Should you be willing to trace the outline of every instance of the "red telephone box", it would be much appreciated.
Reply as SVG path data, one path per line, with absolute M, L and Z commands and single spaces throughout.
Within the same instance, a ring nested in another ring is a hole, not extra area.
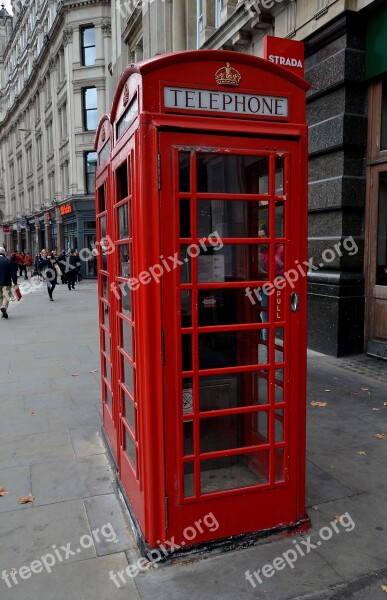
M 308 83 L 282 67 L 246 54 L 224 51 L 195 51 L 160 56 L 125 69 L 115 94 L 110 118 L 102 117 L 95 142 L 99 157 L 96 184 L 98 235 L 106 252 L 99 252 L 99 286 L 104 430 L 118 469 L 121 484 L 142 542 L 153 548 L 171 538 L 185 547 L 235 535 L 284 528 L 296 530 L 308 528 L 305 501 L 306 266 L 307 212 L 307 128 L 305 124 L 305 93 Z M 219 527 L 206 527 L 204 517 L 212 513 Z

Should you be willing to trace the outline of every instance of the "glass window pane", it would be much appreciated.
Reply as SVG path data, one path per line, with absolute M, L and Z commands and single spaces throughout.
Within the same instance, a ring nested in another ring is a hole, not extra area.
M 179 152 L 179 192 L 188 192 L 190 189 L 190 152 Z
M 125 442 L 125 451 L 134 469 L 135 471 L 136 469 L 136 449 L 135 444 L 128 430 L 124 426 Z
M 136 411 L 133 401 L 123 392 L 123 397 L 125 416 L 126 420 L 128 423 L 133 434 L 134 435 L 135 435 L 136 429 L 135 421 Z
M 277 409 L 275 412 L 275 442 L 283 442 L 284 440 L 284 410 L 282 407 L 281 409 Z
M 105 216 L 101 216 L 99 219 L 99 223 L 100 233 L 101 239 L 105 237 L 106 237 L 106 218 Z
M 97 92 L 96 88 L 85 88 L 84 91 L 84 105 L 87 110 L 92 109 L 96 109 L 97 107 Z
M 182 410 L 183 414 L 190 414 L 194 411 L 193 400 L 193 383 L 192 378 L 184 378 L 182 384 Z
M 284 203 L 282 202 L 276 202 L 275 205 L 275 237 L 280 238 L 284 237 L 284 233 L 285 229 L 284 224 Z
M 181 290 L 181 325 L 184 329 L 184 327 L 192 327 L 191 299 L 191 290 Z
M 199 408 L 201 412 L 221 410 L 250 406 L 256 406 L 268 403 L 268 377 L 267 373 L 259 377 L 256 372 L 248 372 L 239 374 L 230 374 L 207 376 L 199 378 Z
M 90 66 L 95 64 L 95 47 L 88 47 L 90 48 L 85 48 L 83 52 L 84 60 L 84 66 Z
M 190 497 L 194 495 L 194 462 L 188 462 L 184 464 L 184 497 Z
M 112 395 L 109 387 L 105 384 L 104 386 L 105 392 L 106 403 L 109 407 L 112 412 Z
M 266 450 L 248 454 L 248 453 L 230 457 L 224 457 L 201 461 L 201 494 L 265 484 L 269 482 L 269 452 Z
M 199 369 L 208 369 L 248 365 L 255 365 L 263 362 L 259 360 L 258 351 L 260 344 L 260 329 L 255 330 L 209 333 L 199 334 Z
M 255 238 L 260 236 L 260 229 L 265 225 L 267 230 L 269 218 L 268 201 L 246 201 L 224 200 L 198 200 L 197 207 L 197 222 L 198 236 L 203 237 L 207 237 L 215 231 L 220 238 L 248 237 Z
M 276 157 L 275 164 L 275 194 L 278 195 L 283 195 L 284 193 L 284 158 L 282 157 Z
M 134 360 L 133 349 L 133 326 L 125 320 L 120 320 L 121 324 L 121 335 L 122 347 L 129 356 Z
M 280 482 L 285 480 L 284 471 L 284 448 L 276 448 L 274 454 L 275 476 L 275 482 Z
M 200 326 L 225 325 L 242 323 L 254 323 L 259 321 L 259 312 L 262 306 L 260 288 L 231 288 L 227 289 L 214 289 L 198 290 L 198 321 Z M 269 297 L 265 296 L 264 303 Z
M 188 456 L 194 454 L 193 437 L 193 420 L 188 421 L 183 421 L 183 448 L 184 456 Z
M 190 258 L 187 252 L 188 246 L 181 246 L 180 255 L 180 260 L 182 264 L 180 272 L 181 283 L 191 283 L 191 267 Z
M 190 200 L 185 199 L 180 201 L 180 238 L 191 238 L 190 211 Z
M 197 158 L 197 189 L 199 193 L 228 193 L 251 194 L 268 194 L 269 189 L 268 184 L 269 162 L 268 157 L 261 157 L 246 155 L 229 155 L 214 153 L 198 153 Z
M 275 338 L 274 342 L 275 346 L 275 363 L 279 363 L 284 362 L 284 332 L 283 328 L 279 328 L 275 329 Z
M 126 204 L 118 208 L 119 235 L 119 239 L 124 239 L 129 237 L 128 216 L 128 204 Z
M 126 283 L 121 282 L 119 286 L 120 291 L 121 303 L 121 312 L 126 316 L 132 320 L 132 293 L 129 287 Z
M 128 390 L 132 396 L 133 398 L 134 396 L 134 387 L 133 383 L 134 375 L 134 370 L 132 365 L 129 361 L 124 358 L 122 358 L 123 362 L 123 382 Z
M 82 43 L 83 47 L 96 45 L 95 44 L 95 31 L 94 27 L 87 27 L 82 30 Z
M 235 415 L 230 415 L 200 419 L 200 453 L 212 452 L 262 444 L 267 443 L 268 435 L 267 431 L 268 415 L 267 411 L 254 412 Z
M 381 172 L 379 178 L 379 194 L 378 217 L 378 232 L 377 255 L 376 278 L 376 285 L 387 285 L 387 172 Z
M 203 248 L 198 258 L 198 283 L 212 283 L 244 281 L 267 281 L 270 262 L 270 244 L 236 244 L 234 245 L 225 245 L 217 250 L 208 246 L 206 252 Z
M 119 273 L 121 277 L 130 278 L 130 274 L 129 251 L 129 244 L 124 244 L 119 246 L 120 265 L 120 269 Z
M 85 126 L 87 130 L 96 130 L 97 126 L 98 117 L 97 114 L 97 109 L 88 109 L 86 113 L 86 122 Z
M 108 332 L 104 329 L 103 331 L 103 335 L 104 345 L 103 349 L 109 357 L 110 355 L 110 336 Z
M 182 335 L 182 371 L 192 371 L 192 335 Z

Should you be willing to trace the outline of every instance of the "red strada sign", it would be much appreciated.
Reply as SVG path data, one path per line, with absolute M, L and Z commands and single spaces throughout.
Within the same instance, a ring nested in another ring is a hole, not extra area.
M 61 206 L 60 207 L 60 211 L 61 215 L 63 215 L 68 214 L 72 212 L 72 209 L 71 204 L 66 204 Z
M 301 77 L 304 77 L 304 43 L 297 41 L 280 38 L 272 36 L 266 36 L 264 40 L 264 58 L 272 63 L 277 64 L 286 68 Z

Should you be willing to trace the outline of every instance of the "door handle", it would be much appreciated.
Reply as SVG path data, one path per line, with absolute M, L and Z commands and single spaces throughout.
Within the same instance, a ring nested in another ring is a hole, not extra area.
M 300 297 L 298 293 L 293 292 L 290 296 L 290 307 L 292 312 L 298 312 L 299 310 L 299 301 Z

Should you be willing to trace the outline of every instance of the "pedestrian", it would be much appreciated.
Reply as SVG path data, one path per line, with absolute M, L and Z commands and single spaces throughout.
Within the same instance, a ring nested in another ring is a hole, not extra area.
M 69 255 L 68 261 L 69 267 L 66 273 L 67 284 L 69 290 L 75 290 L 75 285 L 77 270 L 78 267 L 80 267 L 80 261 L 75 254 L 74 249 L 71 249 Z
M 2 314 L 2 318 L 8 319 L 8 315 L 7 311 L 9 303 L 12 283 L 17 286 L 17 275 L 12 272 L 11 263 L 10 259 L 7 258 L 5 249 L 2 247 L 0 247 L 0 301 L 1 305 L 0 309 Z
M 14 279 L 17 283 L 18 275 L 18 270 L 19 266 L 18 265 L 17 254 L 14 252 L 13 252 L 10 257 L 11 269 L 11 275 L 13 281 Z
M 33 263 L 31 255 L 28 251 L 25 256 L 26 276 L 27 274 L 27 270 L 30 269 L 31 269 Z
M 66 278 L 66 255 L 65 250 L 62 250 L 62 251 L 58 257 L 57 262 L 58 260 L 58 264 L 61 274 L 61 281 L 62 285 L 67 283 Z
M 53 293 L 55 288 L 57 284 L 58 268 L 56 256 L 55 257 L 55 252 L 50 252 L 45 259 L 45 275 L 47 286 L 48 295 L 51 302 L 53 300 Z
M 23 274 L 24 272 L 24 278 L 27 279 L 28 279 L 27 274 L 27 268 L 25 262 L 25 254 L 22 250 L 17 256 L 17 260 L 19 268 L 19 276 L 21 277 Z

